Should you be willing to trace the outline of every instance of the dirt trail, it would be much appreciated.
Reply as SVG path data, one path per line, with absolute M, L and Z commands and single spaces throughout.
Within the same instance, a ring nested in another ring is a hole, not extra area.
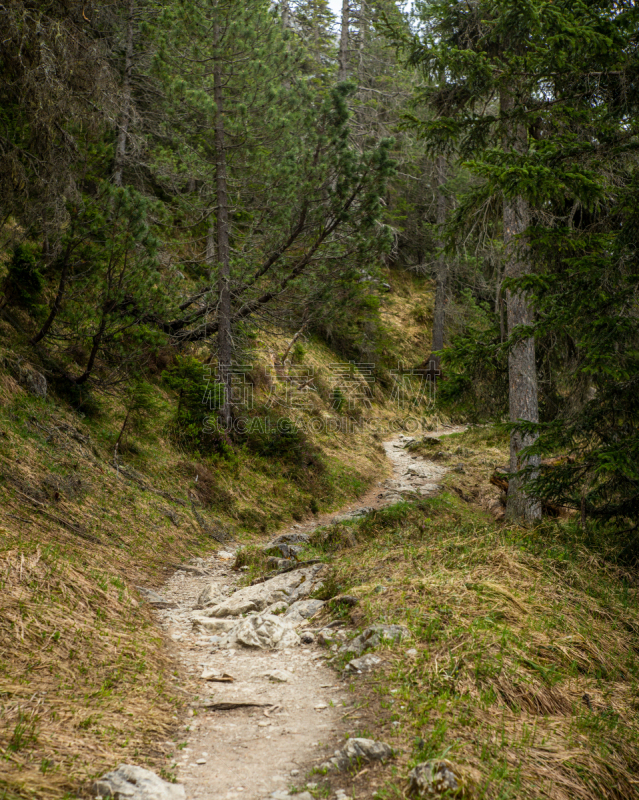
M 311 768 L 327 758 L 356 724 L 352 716 L 353 693 L 347 691 L 347 683 L 325 661 L 334 654 L 314 643 L 280 650 L 267 650 L 237 646 L 225 649 L 218 644 L 219 637 L 194 631 L 191 618 L 198 596 L 207 587 L 213 585 L 213 593 L 228 596 L 236 589 L 238 574 L 231 570 L 236 548 L 228 547 L 206 560 L 195 561 L 191 571 L 177 570 L 162 589 L 162 595 L 173 607 L 158 611 L 161 626 L 168 631 L 176 646 L 177 656 L 192 677 L 199 680 L 199 698 L 210 697 L 213 702 L 249 702 L 261 705 L 230 710 L 197 710 L 181 740 L 182 747 L 166 766 L 175 769 L 177 780 L 185 786 L 187 798 L 202 800 L 234 799 L 261 800 L 275 793 L 282 799 L 292 787 L 304 788 Z M 447 469 L 415 456 L 403 448 L 413 437 L 401 435 L 383 444 L 393 468 L 393 475 L 341 510 L 295 525 L 283 533 L 306 534 L 331 521 L 397 502 L 404 492 L 435 493 Z M 199 678 L 204 669 L 228 674 L 235 679 L 232 683 L 212 682 Z M 456 432 L 455 427 L 427 434 L 433 436 Z M 332 788 L 337 793 L 341 778 L 335 777 Z M 313 625 L 311 620 L 298 633 Z

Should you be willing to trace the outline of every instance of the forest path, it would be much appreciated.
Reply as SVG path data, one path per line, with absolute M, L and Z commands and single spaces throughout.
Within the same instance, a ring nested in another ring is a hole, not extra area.
M 306 787 L 309 770 L 332 754 L 341 739 L 357 724 L 350 718 L 354 697 L 345 678 L 324 662 L 334 654 L 314 642 L 270 650 L 227 643 L 222 636 L 194 630 L 192 619 L 199 595 L 209 586 L 211 595 L 230 600 L 237 589 L 239 575 L 231 569 L 237 549 L 229 547 L 175 572 L 162 589 L 162 596 L 172 607 L 159 611 L 160 624 L 169 633 L 176 650 L 176 656 L 190 676 L 197 680 L 198 701 L 193 696 L 192 703 L 197 709 L 166 769 L 174 771 L 189 800 L 262 800 L 271 796 L 285 799 L 291 786 Z M 393 469 L 392 476 L 337 513 L 325 514 L 289 528 L 280 534 L 306 534 L 333 521 L 398 502 L 404 492 L 435 494 L 447 469 L 404 450 L 413 437 L 400 435 L 383 444 Z M 202 710 L 206 696 L 213 702 L 260 704 L 224 710 Z M 202 679 L 203 670 L 232 675 L 232 684 Z M 425 435 L 438 437 L 464 428 L 445 428 Z M 332 792 L 338 792 L 340 774 L 333 779 Z M 228 624 L 227 619 L 210 621 L 223 627 Z M 298 632 L 312 630 L 311 619 Z M 310 800 L 310 796 L 297 795 L 298 800 Z M 245 619 L 261 612 L 246 613 Z

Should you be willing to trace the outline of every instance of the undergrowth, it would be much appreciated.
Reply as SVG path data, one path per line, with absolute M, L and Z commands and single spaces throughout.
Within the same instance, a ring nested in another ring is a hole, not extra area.
M 533 530 L 497 526 L 481 514 L 469 513 L 467 504 L 452 494 L 372 513 L 353 528 L 356 544 L 349 549 L 332 551 L 332 594 L 347 592 L 361 601 L 349 616 L 358 629 L 377 622 L 406 625 L 412 636 L 398 645 L 382 648 L 383 672 L 357 679 L 371 709 L 375 738 L 383 738 L 404 754 L 370 783 L 379 798 L 402 797 L 407 771 L 419 762 L 450 759 L 463 787 L 464 798 L 551 798 L 555 800 L 638 797 L 639 737 L 637 690 L 639 686 L 639 601 L 636 578 L 586 547 L 570 523 L 547 522 Z

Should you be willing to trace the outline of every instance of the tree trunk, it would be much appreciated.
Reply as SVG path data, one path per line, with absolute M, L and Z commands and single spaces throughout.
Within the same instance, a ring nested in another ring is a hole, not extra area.
M 216 61 L 214 69 L 214 97 L 216 105 L 215 134 L 217 211 L 217 250 L 218 272 L 218 359 L 219 379 L 223 386 L 223 396 L 220 409 L 220 418 L 224 427 L 229 431 L 231 424 L 231 406 L 230 401 L 232 345 L 231 315 L 230 274 L 229 220 L 225 142 L 222 68 L 220 62 Z M 216 29 L 216 41 L 220 34 Z
M 75 385 L 80 385 L 84 383 L 88 380 L 92 373 L 97 355 L 106 329 L 107 319 L 107 312 L 105 308 L 103 313 L 99 328 L 92 338 L 92 347 L 89 356 L 86 368 L 84 373 L 74 380 Z
M 360 5 L 359 20 L 359 63 L 358 67 L 359 77 L 359 84 L 363 83 L 365 68 L 365 64 L 364 64 L 368 34 L 369 19 L 367 13 L 366 3 L 361 1 Z
M 539 422 L 538 396 L 534 338 L 530 337 L 522 340 L 512 348 L 508 358 L 509 381 L 509 418 L 511 422 L 524 421 Z M 520 196 L 512 198 L 503 197 L 503 230 L 505 257 L 504 278 L 517 278 L 529 271 L 529 254 L 527 245 L 522 236 L 530 224 L 530 213 L 527 201 Z M 518 477 L 509 480 L 506 511 L 507 518 L 515 522 L 533 523 L 541 519 L 541 503 L 526 494 L 523 479 Z M 533 324 L 534 316 L 527 292 L 506 290 L 507 332 L 510 337 L 517 326 Z M 514 473 L 527 466 L 539 466 L 539 457 L 524 458 L 519 454 L 523 448 L 534 443 L 537 435 L 523 435 L 518 432 L 512 432 L 510 438 L 510 472 Z M 527 145 L 527 131 L 524 125 L 505 121 L 504 148 L 525 152 Z M 500 103 L 502 119 L 507 118 L 514 108 L 514 99 L 511 87 L 502 88 Z
M 31 345 L 36 345 L 46 336 L 58 313 L 65 293 L 68 270 L 72 246 L 68 243 L 63 260 L 59 284 L 57 294 L 48 316 L 40 330 L 30 341 Z
M 498 276 L 495 299 L 495 313 L 499 315 L 500 335 L 500 342 L 504 343 L 506 336 L 504 313 L 504 300 L 502 290 L 502 283 L 503 277 L 500 273 Z
M 445 254 L 443 252 L 444 243 L 442 235 L 442 229 L 446 222 L 447 206 L 447 198 L 443 191 L 443 186 L 446 181 L 446 161 L 444 156 L 439 156 L 437 160 L 437 212 L 436 217 L 438 229 L 438 239 L 437 246 L 439 250 L 439 254 L 436 266 L 436 287 L 431 350 L 436 352 L 444 348 L 445 311 L 448 271 Z M 439 370 L 440 358 L 436 356 L 431 356 L 434 369 Z
M 349 0 L 342 0 L 341 23 L 340 43 L 339 47 L 338 68 L 338 82 L 345 81 L 347 77 L 348 69 L 349 28 L 350 14 Z
M 209 268 L 209 281 L 212 281 L 213 269 L 216 258 L 216 249 L 215 244 L 216 228 L 214 224 L 211 224 L 207 232 L 205 252 L 205 261 Z
M 116 453 L 125 432 L 129 419 L 132 409 L 128 408 L 122 425 L 114 447 Z
M 281 13 L 282 25 L 283 29 L 288 28 L 289 24 L 289 5 L 288 0 L 282 0 L 281 7 Z
M 125 64 L 122 89 L 122 113 L 120 118 L 119 129 L 117 137 L 114 164 L 113 183 L 118 187 L 122 186 L 123 178 L 123 169 L 126 156 L 128 133 L 131 111 L 131 96 L 132 92 L 131 79 L 133 64 L 134 7 L 134 0 L 129 0 L 128 7 L 125 53 Z

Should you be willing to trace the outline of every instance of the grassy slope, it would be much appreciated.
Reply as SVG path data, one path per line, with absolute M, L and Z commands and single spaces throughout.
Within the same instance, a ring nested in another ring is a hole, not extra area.
M 20 372 L 31 352 L 14 328 L 0 319 L 0 709 L 0 798 L 73 796 L 85 794 L 92 778 L 124 760 L 161 766 L 163 746 L 183 711 L 181 684 L 185 677 L 175 674 L 166 646 L 135 586 L 158 586 L 171 565 L 218 547 L 197 520 L 217 530 L 218 520 L 241 541 L 249 542 L 289 520 L 306 516 L 313 498 L 320 509 L 336 507 L 361 493 L 385 468 L 378 438 L 325 431 L 312 437 L 327 468 L 316 477 L 297 474 L 286 462 L 242 449 L 229 459 L 203 457 L 177 449 L 164 433 L 175 404 L 157 383 L 158 411 L 148 426 L 132 431 L 120 460 L 127 471 L 115 471 L 112 448 L 125 412 L 110 395 L 99 395 L 100 414 L 86 419 L 52 396 L 44 400 L 31 396 L 19 382 Z M 312 396 L 311 408 L 290 414 L 297 419 L 334 417 L 328 381 L 320 382 L 320 391 Z M 321 374 L 340 357 L 319 342 L 306 343 L 303 361 Z M 387 309 L 415 302 L 400 295 L 386 297 Z M 390 319 L 388 329 L 391 340 L 403 339 Z M 261 349 L 283 349 L 281 342 L 261 342 Z M 422 349 L 421 333 L 413 343 L 414 356 Z M 429 286 L 415 289 L 427 304 Z M 376 410 L 383 416 L 392 412 L 383 406 Z M 377 400 L 384 404 L 384 393 L 377 391 Z
M 400 751 L 396 760 L 380 770 L 357 772 L 352 783 L 358 796 L 403 797 L 409 768 L 428 759 L 449 759 L 464 788 L 464 798 L 626 799 L 639 797 L 639 733 L 637 692 L 639 675 L 639 599 L 634 576 L 614 568 L 584 548 L 569 524 L 546 523 L 535 531 L 499 525 L 475 502 L 449 491 L 436 498 L 398 505 L 351 526 L 359 544 L 329 554 L 334 565 L 333 590 L 359 596 L 361 603 L 349 614 L 354 628 L 382 622 L 406 625 L 413 635 L 406 642 L 379 650 L 386 662 L 381 671 L 357 679 L 358 710 L 353 716 L 353 733 L 387 740 Z M 481 429 L 458 435 L 444 447 L 453 452 L 460 447 L 479 456 L 483 445 L 485 484 L 495 461 L 506 455 L 506 443 L 491 429 Z M 465 476 L 451 472 L 446 481 L 457 486 Z M 345 538 L 329 535 L 328 542 Z
M 102 415 L 83 420 L 62 403 L 32 397 L 15 381 L 15 354 L 22 351 L 9 326 L 0 330 L 7 345 L 0 370 L 0 603 L 0 797 L 61 797 L 85 793 L 90 778 L 123 760 L 160 766 L 163 745 L 182 712 L 183 676 L 175 675 L 167 650 L 134 586 L 159 584 L 170 565 L 218 546 L 201 528 L 189 499 L 207 525 L 218 517 L 246 543 L 288 520 L 306 515 L 313 496 L 322 507 L 335 506 L 360 492 L 383 469 L 378 438 L 327 432 L 313 437 L 328 467 L 318 483 L 299 481 L 283 462 L 242 450 L 232 460 L 202 458 L 177 450 L 162 433 L 171 412 L 169 398 L 157 389 L 164 408 L 149 428 L 136 431 L 122 460 L 136 471 L 117 474 L 112 464 L 113 445 L 123 414 L 115 399 L 101 397 Z M 487 513 L 499 494 L 487 481 L 493 467 L 506 462 L 505 442 L 491 429 L 479 429 L 418 448 L 451 466 L 462 462 L 464 471 L 448 474 L 449 492 L 438 498 L 381 512 L 356 526 L 358 545 L 329 555 L 335 566 L 333 590 L 346 589 L 362 598 L 351 619 L 356 628 L 382 620 L 408 625 L 414 638 L 399 647 L 385 649 L 385 671 L 360 681 L 361 703 L 352 731 L 390 740 L 402 753 L 392 765 L 354 779 L 358 792 L 392 798 L 403 793 L 408 768 L 418 761 L 446 756 L 463 779 L 468 797 L 630 798 L 638 796 L 636 704 L 637 598 L 632 577 L 612 569 L 569 536 L 570 529 L 549 524 L 533 532 L 497 525 Z M 386 356 L 413 365 L 427 352 L 432 299 L 427 285 L 411 285 L 398 275 L 381 311 L 388 337 Z M 308 409 L 291 413 L 298 420 L 332 417 L 329 382 L 322 382 Z M 306 343 L 302 362 L 322 373 L 339 357 L 318 342 Z M 353 412 L 391 418 L 395 410 L 376 386 L 376 407 Z M 280 342 L 263 342 L 267 349 L 283 349 Z M 418 649 L 415 659 L 405 657 L 409 647 Z

